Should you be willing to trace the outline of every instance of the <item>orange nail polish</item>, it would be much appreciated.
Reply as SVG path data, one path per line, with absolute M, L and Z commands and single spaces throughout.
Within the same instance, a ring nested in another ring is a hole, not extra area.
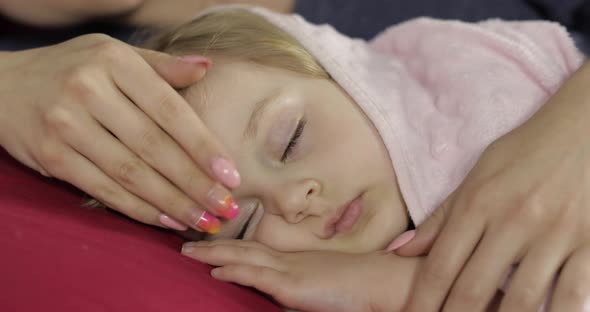
M 214 216 L 208 212 L 203 212 L 195 226 L 200 230 L 206 232 L 210 234 L 216 234 L 220 232 L 221 228 L 221 224 L 219 220 Z
M 215 185 L 209 192 L 207 196 L 209 204 L 219 215 L 227 219 L 233 219 L 238 215 L 239 211 L 239 207 L 229 192 L 223 188 L 219 185 Z

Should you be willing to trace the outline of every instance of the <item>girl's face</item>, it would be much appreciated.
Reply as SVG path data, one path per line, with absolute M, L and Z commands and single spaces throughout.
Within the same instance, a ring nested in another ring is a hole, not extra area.
M 363 252 L 381 249 L 407 228 L 408 217 L 399 191 L 391 163 L 381 138 L 368 119 L 352 99 L 333 81 L 308 77 L 284 70 L 238 61 L 216 60 L 216 64 L 203 80 L 187 90 L 185 96 L 211 130 L 228 149 L 241 173 L 242 185 L 232 193 L 242 208 L 238 217 L 224 223 L 221 233 L 209 238 L 229 237 L 255 240 L 281 251 L 326 250 L 350 252 Z

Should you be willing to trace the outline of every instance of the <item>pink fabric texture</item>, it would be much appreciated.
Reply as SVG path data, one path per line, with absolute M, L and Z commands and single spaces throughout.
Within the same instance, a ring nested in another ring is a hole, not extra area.
M 180 250 L 183 240 L 174 233 L 137 223 L 110 211 L 80 207 L 84 200 L 82 194 L 70 186 L 53 179 L 44 178 L 13 160 L 0 146 L 0 311 L 146 311 L 177 311 L 278 312 L 283 311 L 261 295 L 249 289 L 215 280 L 209 274 L 211 267 L 181 255 Z
M 493 20 L 477 23 L 469 23 L 420 18 L 390 27 L 370 42 L 346 37 L 327 25 L 313 25 L 296 15 L 285 16 L 262 9 L 251 9 L 294 36 L 314 55 L 336 81 L 347 91 L 371 120 L 383 139 L 393 163 L 404 199 L 413 221 L 419 225 L 459 185 L 485 148 L 496 139 L 526 121 L 560 85 L 571 74 L 581 65 L 583 59 L 565 29 L 558 24 L 542 21 L 512 22 Z

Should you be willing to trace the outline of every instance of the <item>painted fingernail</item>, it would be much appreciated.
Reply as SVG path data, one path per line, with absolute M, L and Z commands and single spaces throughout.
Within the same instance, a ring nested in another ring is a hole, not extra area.
M 197 55 L 185 55 L 187 56 L 182 56 L 179 58 L 181 61 L 186 63 L 199 65 L 204 67 L 208 70 L 212 65 L 212 61 L 208 58 L 203 56 Z
M 215 175 L 220 181 L 222 183 L 227 187 L 231 188 L 235 188 L 239 186 L 241 181 L 240 180 L 240 175 L 233 165 L 230 162 L 223 158 L 215 158 L 212 163 L 212 169 Z
M 414 238 L 415 234 L 415 230 L 411 230 L 403 233 L 394 240 L 386 249 L 389 252 L 394 251 L 399 248 L 406 244 Z
M 196 250 L 196 247 L 192 245 L 186 244 L 185 243 L 182 247 L 181 252 L 183 254 L 189 254 Z
M 203 212 L 195 223 L 195 226 L 197 230 L 211 234 L 215 234 L 219 233 L 221 228 L 221 224 L 219 220 L 214 216 L 208 212 Z
M 220 270 L 217 268 L 213 268 L 215 269 L 212 269 L 210 273 L 212 277 L 217 278 L 219 278 Z
M 210 190 L 207 195 L 207 199 L 209 204 L 215 211 L 219 215 L 227 219 L 233 219 L 238 215 L 239 211 L 239 207 L 227 190 L 220 185 L 216 184 Z
M 180 223 L 175 220 L 164 214 L 159 215 L 159 220 L 161 224 L 169 228 L 180 231 L 184 231 L 188 229 L 188 227 L 187 226 Z

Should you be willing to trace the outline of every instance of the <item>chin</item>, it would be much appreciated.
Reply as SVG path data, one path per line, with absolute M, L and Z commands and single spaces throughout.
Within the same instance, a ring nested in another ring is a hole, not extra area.
M 381 236 L 382 235 L 376 236 L 373 234 L 376 232 L 368 233 L 364 231 L 356 234 L 362 234 L 351 237 L 339 247 L 338 251 L 344 252 L 357 253 L 367 253 L 381 250 L 385 249 L 389 242 L 385 237 L 385 235 Z M 374 235 L 367 235 L 372 234 Z

